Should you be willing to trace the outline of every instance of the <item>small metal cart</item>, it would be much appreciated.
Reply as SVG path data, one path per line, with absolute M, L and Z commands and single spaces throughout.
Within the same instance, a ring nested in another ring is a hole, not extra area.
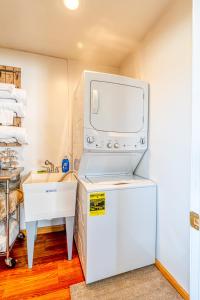
M 18 233 L 15 238 L 11 245 L 9 240 L 10 234 L 9 221 L 11 216 L 9 208 L 9 196 L 10 190 L 16 189 L 19 188 L 20 182 L 20 175 L 23 170 L 23 168 L 15 168 L 17 169 L 9 170 L 0 170 L 0 183 L 1 189 L 3 189 L 5 193 L 6 199 L 6 205 L 5 203 L 6 211 L 6 215 L 5 219 L 2 220 L 4 221 L 0 221 L 5 223 L 6 243 L 6 248 L 5 252 L 0 252 L 0 256 L 6 256 L 5 260 L 5 264 L 9 267 L 13 267 L 17 264 L 15 259 L 10 257 L 10 252 L 17 238 L 24 239 L 24 235 L 20 230 L 20 202 L 17 203 L 16 208 L 16 210 L 11 214 L 16 214 L 16 216 L 18 224 Z

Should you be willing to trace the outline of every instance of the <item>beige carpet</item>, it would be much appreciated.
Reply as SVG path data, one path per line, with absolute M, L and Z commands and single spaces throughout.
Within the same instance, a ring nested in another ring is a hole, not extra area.
M 91 284 L 86 286 L 85 282 L 84 282 L 70 286 L 71 298 L 73 300 L 130 300 L 134 299 L 139 300 L 170 300 L 183 299 L 176 291 L 168 282 L 157 269 L 155 266 L 150 266 L 144 268 L 133 271 L 110 278 Z

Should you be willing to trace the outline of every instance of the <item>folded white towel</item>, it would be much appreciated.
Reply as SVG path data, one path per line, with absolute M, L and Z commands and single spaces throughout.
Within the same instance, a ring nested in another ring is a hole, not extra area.
M 0 91 L 6 91 L 10 93 L 12 93 L 15 88 L 15 85 L 14 84 L 0 83 Z
M 28 137 L 25 128 L 18 127 L 12 126 L 0 126 L 0 143 L 10 143 L 17 142 L 20 144 L 27 144 L 28 142 Z
M 1 90 L 0 91 L 0 99 L 4 100 L 5 101 L 10 100 L 14 102 L 17 102 L 17 100 L 11 98 L 12 92 Z
M 17 102 L 23 102 L 21 103 L 26 104 L 26 91 L 22 89 L 17 89 L 15 88 L 12 93 L 11 96 L 11 98 L 15 99 Z
M 20 89 L 14 88 L 11 92 L 7 90 L 0 90 L 0 99 L 8 100 L 6 99 L 14 100 L 16 102 L 20 102 L 24 104 L 26 104 L 26 91 L 22 89 Z
M 3 109 L 4 109 L 14 112 L 19 117 L 25 117 L 25 108 L 23 104 L 24 103 L 17 103 L 12 100 L 5 101 L 5 99 L 0 99 L 0 110 Z
M 6 109 L 0 108 L 0 125 L 13 125 L 13 120 L 15 113 L 12 111 Z
M 0 143 L 12 144 L 17 142 L 17 139 L 15 138 L 6 138 L 8 139 L 3 139 L 1 140 L 0 138 Z
M 14 99 L 8 98 L 0 98 L 0 102 L 3 103 L 8 103 L 13 104 L 18 102 Z M 1 90 L 0 93 L 1 95 Z

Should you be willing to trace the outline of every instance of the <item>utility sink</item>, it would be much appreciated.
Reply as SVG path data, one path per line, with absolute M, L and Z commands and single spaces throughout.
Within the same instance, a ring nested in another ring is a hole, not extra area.
M 28 267 L 32 268 L 34 252 L 34 244 L 37 234 L 37 225 L 39 220 L 47 220 L 57 218 L 65 218 L 66 226 L 67 250 L 69 260 L 72 259 L 73 234 L 75 210 L 76 199 L 77 181 L 75 176 L 70 172 L 64 179 L 63 177 L 64 173 L 43 173 L 31 172 L 27 179 L 23 183 L 24 198 L 25 218 L 27 237 Z
M 31 172 L 27 179 L 23 183 L 24 198 L 25 218 L 25 222 L 29 222 L 29 221 L 49 219 L 72 216 L 75 216 L 76 191 L 77 187 L 77 181 L 75 176 L 71 172 L 62 180 L 64 181 L 59 182 L 63 177 L 64 173 L 43 173 Z

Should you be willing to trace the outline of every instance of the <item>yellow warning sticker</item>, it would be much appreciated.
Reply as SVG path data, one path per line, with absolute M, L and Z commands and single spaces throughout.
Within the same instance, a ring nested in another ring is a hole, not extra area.
M 105 215 L 105 208 L 106 196 L 105 192 L 95 192 L 90 194 L 90 199 L 89 215 L 92 216 L 100 216 Z

